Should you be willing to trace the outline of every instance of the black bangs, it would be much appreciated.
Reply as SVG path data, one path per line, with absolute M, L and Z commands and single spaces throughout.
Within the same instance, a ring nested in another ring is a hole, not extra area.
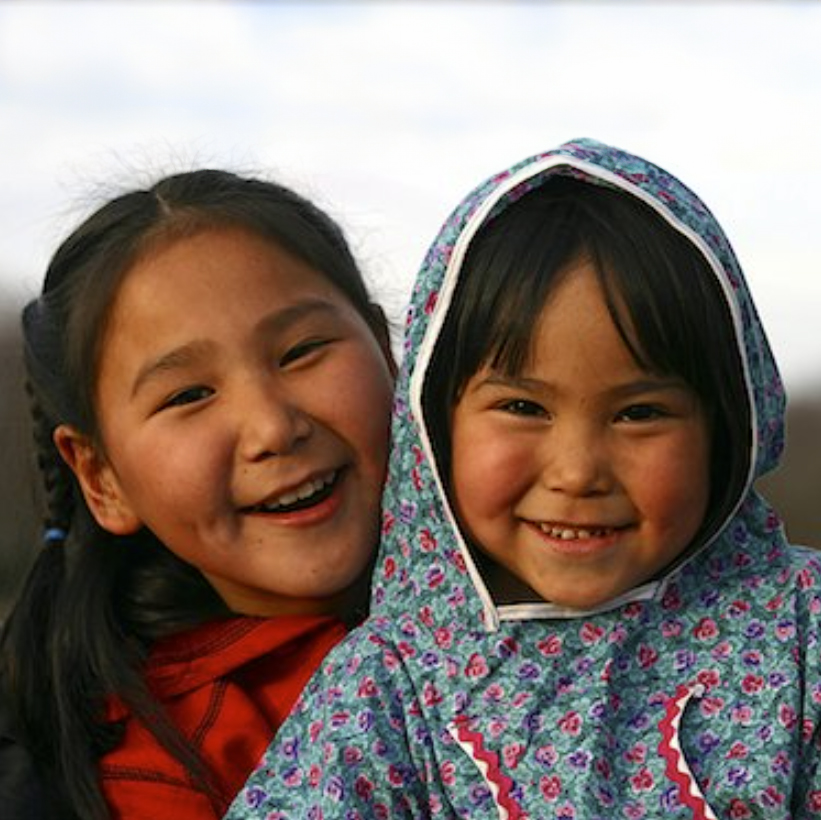
M 452 411 L 469 379 L 485 366 L 516 376 L 526 367 L 540 315 L 550 295 L 575 263 L 589 260 L 596 271 L 613 323 L 639 366 L 646 371 L 679 378 L 696 393 L 713 428 L 712 483 L 715 494 L 708 525 L 717 525 L 739 496 L 745 483 L 749 461 L 750 410 L 731 313 L 719 282 L 699 249 L 648 205 L 623 191 L 555 174 L 481 227 L 467 252 L 451 305 L 427 374 L 423 397 L 424 414 L 444 477 L 450 473 L 449 423 Z

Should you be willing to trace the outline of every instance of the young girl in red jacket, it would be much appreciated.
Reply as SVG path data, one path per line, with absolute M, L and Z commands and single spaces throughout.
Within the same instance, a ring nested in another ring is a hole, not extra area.
M 393 367 L 383 313 L 373 304 L 338 225 L 294 192 L 269 182 L 206 170 L 180 174 L 112 200 L 84 223 L 58 248 L 47 273 L 42 294 L 24 309 L 23 324 L 28 385 L 46 507 L 44 544 L 2 636 L 1 676 L 0 791 L 5 817 L 106 818 L 220 818 L 326 651 L 341 638 L 356 606 L 378 536 L 380 495 L 385 473 Z

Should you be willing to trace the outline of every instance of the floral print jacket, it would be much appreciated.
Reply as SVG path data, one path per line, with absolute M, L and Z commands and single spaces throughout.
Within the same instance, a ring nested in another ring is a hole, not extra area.
M 692 192 L 665 171 L 623 151 L 584 138 L 526 160 L 484 182 L 450 216 L 425 259 L 409 308 L 393 429 L 393 455 L 384 504 L 384 538 L 375 571 L 371 618 L 332 651 L 227 815 L 230 820 L 353 820 L 420 818 L 611 820 L 615 818 L 821 818 L 820 725 L 821 721 L 821 564 L 813 552 L 787 545 L 778 517 L 752 487 L 756 478 L 776 466 L 783 440 L 784 394 L 770 350 L 733 251 L 714 217 Z M 500 607 L 492 600 L 456 527 L 442 489 L 421 410 L 424 375 L 470 238 L 485 220 L 557 172 L 618 188 L 649 203 L 704 254 L 730 304 L 746 369 L 753 420 L 747 488 L 715 539 L 662 576 L 590 612 L 562 610 L 547 603 Z

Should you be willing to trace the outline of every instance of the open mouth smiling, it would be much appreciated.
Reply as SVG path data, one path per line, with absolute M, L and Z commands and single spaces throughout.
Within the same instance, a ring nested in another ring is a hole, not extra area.
M 334 470 L 314 479 L 308 480 L 294 489 L 260 504 L 242 508 L 243 513 L 261 513 L 272 514 L 293 512 L 309 508 L 322 502 L 332 494 L 338 482 L 340 471 Z
M 624 527 L 578 526 L 554 523 L 534 523 L 534 526 L 545 535 L 550 538 L 566 541 L 586 540 L 596 538 L 605 538 L 614 534 Z

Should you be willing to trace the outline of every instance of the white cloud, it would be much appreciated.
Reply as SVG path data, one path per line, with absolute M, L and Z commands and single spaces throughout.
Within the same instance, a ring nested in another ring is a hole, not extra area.
M 0 3 L 0 214 L 4 227 L 0 269 L 23 272 L 32 288 L 55 242 L 77 216 L 75 204 L 99 179 L 128 182 L 138 168 L 165 170 L 198 162 L 267 168 L 321 200 L 350 228 L 356 245 L 398 310 L 423 251 L 451 207 L 479 180 L 511 162 L 574 136 L 591 135 L 647 155 L 690 183 L 719 215 L 742 258 L 788 377 L 801 378 L 821 366 L 821 342 L 805 339 L 821 304 L 815 236 L 821 217 L 819 199 L 806 194 L 821 183 L 819 100 L 821 6 L 804 3 L 442 3 L 39 2 Z M 23 286 L 6 278 L 3 288 L 15 299 Z

